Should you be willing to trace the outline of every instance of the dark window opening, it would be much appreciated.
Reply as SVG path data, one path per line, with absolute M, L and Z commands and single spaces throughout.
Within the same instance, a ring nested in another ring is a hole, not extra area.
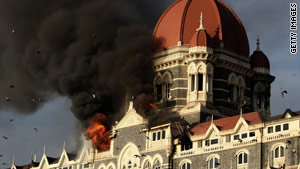
M 289 124 L 287 123 L 285 124 L 283 124 L 283 129 L 284 131 L 289 130 Z
M 218 144 L 218 139 L 212 139 L 211 141 L 211 145 Z
M 249 137 L 254 137 L 255 136 L 255 132 L 250 132 L 249 135 Z
M 191 78 L 191 91 L 194 91 L 195 89 L 195 75 L 192 75 Z
M 275 127 L 275 131 L 278 132 L 282 131 L 281 130 L 281 125 L 276 125 Z
M 166 131 L 164 129 L 162 132 L 162 139 L 165 139 Z
M 203 91 L 203 74 L 202 73 L 198 73 L 198 91 Z
M 160 101 L 162 98 L 162 85 L 156 85 L 156 101 Z
M 155 141 L 156 139 L 156 133 L 154 132 L 152 136 L 152 140 Z
M 243 133 L 241 136 L 242 139 L 247 138 L 247 133 Z
M 205 140 L 205 146 L 210 146 L 210 140 Z
M 257 96 L 257 106 L 260 110 L 262 107 L 262 96 L 263 95 L 259 94 Z
M 171 98 L 170 91 L 170 86 L 171 84 L 170 83 L 166 83 L 166 95 L 167 99 L 170 99 Z
M 160 140 L 161 134 L 161 132 L 158 132 L 157 135 L 157 140 Z
M 273 126 L 269 126 L 271 127 L 268 127 L 268 133 L 273 133 Z
M 239 140 L 239 135 L 234 135 L 234 140 Z

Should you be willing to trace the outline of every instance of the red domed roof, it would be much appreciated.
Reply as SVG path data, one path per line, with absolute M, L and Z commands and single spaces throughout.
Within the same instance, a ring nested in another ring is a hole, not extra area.
M 262 51 L 261 51 L 258 50 L 254 51 L 250 58 L 251 63 L 251 67 L 254 68 L 263 68 L 270 69 L 270 65 L 269 61 L 267 57 Z
M 161 17 L 158 22 L 156 26 L 154 31 L 155 45 L 155 50 L 163 50 L 161 49 L 177 45 L 179 40 L 183 44 L 190 44 L 191 38 L 195 34 L 196 30 L 199 26 L 199 20 L 201 11 L 203 13 L 204 27 L 207 31 L 207 33 L 212 39 L 213 47 L 219 47 L 221 42 L 225 43 L 224 44 L 224 48 L 243 55 L 248 56 L 249 54 L 249 50 L 248 39 L 244 28 L 241 22 L 237 16 L 230 7 L 226 5 L 223 1 L 219 0 L 178 0 L 168 8 Z

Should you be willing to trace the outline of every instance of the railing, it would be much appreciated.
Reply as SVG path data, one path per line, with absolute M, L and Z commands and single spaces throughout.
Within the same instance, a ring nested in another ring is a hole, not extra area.
M 204 148 L 204 152 L 207 152 L 220 150 L 224 149 L 224 147 L 222 144 L 221 146 L 217 146 L 206 148 Z

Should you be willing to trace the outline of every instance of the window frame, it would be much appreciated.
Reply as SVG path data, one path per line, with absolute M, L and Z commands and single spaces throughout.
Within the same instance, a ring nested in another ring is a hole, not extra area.
M 286 158 L 285 157 L 285 150 L 284 146 L 280 145 L 278 147 L 277 145 L 274 149 L 274 159 Z M 276 156 L 276 150 L 278 150 L 278 154 Z
M 248 165 L 248 160 L 249 162 L 248 158 L 249 159 L 248 155 L 249 157 L 248 153 L 244 152 L 242 152 L 238 154 L 237 157 L 237 164 L 240 165 Z M 241 160 L 240 162 L 240 158 L 241 156 Z

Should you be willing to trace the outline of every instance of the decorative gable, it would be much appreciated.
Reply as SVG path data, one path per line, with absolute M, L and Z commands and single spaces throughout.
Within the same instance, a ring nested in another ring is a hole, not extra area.
M 129 107 L 129 108 L 126 114 L 125 115 L 118 124 L 117 123 L 116 129 L 124 128 L 132 126 L 134 126 L 147 123 L 147 120 L 145 119 L 140 115 L 139 115 L 133 107 L 133 103 L 131 100 Z

